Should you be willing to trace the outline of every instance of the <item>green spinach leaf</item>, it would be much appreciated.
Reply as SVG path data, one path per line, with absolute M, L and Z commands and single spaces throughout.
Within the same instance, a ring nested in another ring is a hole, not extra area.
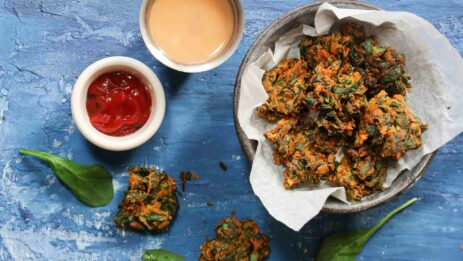
M 334 234 L 327 237 L 323 240 L 316 259 L 318 261 L 346 261 L 355 260 L 355 258 L 362 250 L 364 246 L 373 234 L 386 223 L 389 219 L 402 210 L 414 203 L 418 198 L 413 198 L 391 212 L 386 216 L 376 225 L 370 229 L 360 231 L 344 233 Z
M 54 172 L 61 182 L 65 184 L 78 200 L 91 207 L 99 207 L 104 206 L 110 203 L 114 195 L 114 191 L 112 181 L 112 175 L 106 169 L 99 165 L 84 166 L 64 158 L 59 157 L 48 153 L 22 149 L 20 153 L 33 156 L 41 159 L 50 165 Z
M 144 253 L 143 257 L 143 261 L 184 261 L 186 260 L 182 257 L 176 254 L 163 249 L 156 249 L 152 250 L 146 250 Z

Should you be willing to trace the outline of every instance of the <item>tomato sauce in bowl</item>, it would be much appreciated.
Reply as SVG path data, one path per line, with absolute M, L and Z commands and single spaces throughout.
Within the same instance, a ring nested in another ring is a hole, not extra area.
M 125 136 L 134 133 L 144 125 L 150 117 L 152 104 L 151 96 L 147 88 L 143 82 L 133 74 L 122 71 L 116 71 L 103 74 L 90 84 L 87 94 L 86 107 L 90 121 L 94 128 L 103 133 L 112 136 Z

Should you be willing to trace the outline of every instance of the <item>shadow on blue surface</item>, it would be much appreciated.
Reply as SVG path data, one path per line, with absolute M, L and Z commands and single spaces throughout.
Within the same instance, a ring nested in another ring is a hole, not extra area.
M 128 164 L 132 160 L 133 154 L 136 149 L 135 150 L 123 151 L 119 152 L 113 151 L 108 151 L 100 148 L 92 144 L 88 141 L 85 141 L 85 143 L 88 147 L 88 151 L 90 151 L 91 155 L 99 162 L 104 165 L 124 165 Z

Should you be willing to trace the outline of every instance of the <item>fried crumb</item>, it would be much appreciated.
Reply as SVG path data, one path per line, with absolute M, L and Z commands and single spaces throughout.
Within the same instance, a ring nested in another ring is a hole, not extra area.
M 180 178 L 182 183 L 182 191 L 184 192 L 186 187 L 186 183 L 189 181 L 194 180 L 199 180 L 200 177 L 193 171 L 181 171 L 179 175 Z
M 193 171 L 187 171 L 189 172 L 186 172 L 190 174 L 192 179 L 195 180 L 199 180 L 200 179 L 199 175 L 198 175 Z
M 208 203 L 207 201 L 207 206 L 213 206 L 214 204 L 214 202 L 209 201 Z
M 227 171 L 228 169 L 227 165 L 223 162 L 222 161 L 220 162 L 219 163 L 220 168 L 224 171 Z
M 235 216 L 237 211 L 238 210 L 232 210 L 231 212 L 231 216 Z

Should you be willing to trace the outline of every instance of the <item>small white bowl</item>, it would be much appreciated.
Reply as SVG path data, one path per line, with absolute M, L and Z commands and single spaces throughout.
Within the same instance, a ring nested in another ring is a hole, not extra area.
M 217 57 L 207 62 L 196 64 L 184 64 L 176 62 L 168 58 L 164 52 L 152 40 L 148 31 L 147 20 L 149 9 L 155 0 L 143 0 L 141 7 L 139 21 L 141 34 L 146 46 L 154 57 L 163 64 L 175 70 L 187 73 L 197 73 L 211 70 L 219 66 L 229 59 L 238 47 L 243 35 L 245 22 L 243 8 L 240 0 L 230 0 L 230 2 L 233 6 L 236 17 L 236 22 L 235 29 L 228 45 L 224 51 Z
M 164 91 L 160 81 L 150 68 L 141 62 L 129 57 L 121 57 L 117 56 L 103 59 L 96 62 L 85 69 L 76 81 L 72 94 L 71 102 L 72 114 L 75 122 L 78 128 L 85 138 L 95 145 L 106 150 L 117 151 L 126 151 L 138 147 L 150 139 L 158 130 L 163 120 L 165 112 L 166 102 Z M 151 96 L 152 104 L 150 117 L 143 127 L 131 134 L 120 137 L 110 136 L 103 133 L 94 128 L 90 121 L 86 107 L 87 93 L 91 83 L 104 73 L 114 72 L 117 71 L 124 71 L 135 75 L 146 85 Z

